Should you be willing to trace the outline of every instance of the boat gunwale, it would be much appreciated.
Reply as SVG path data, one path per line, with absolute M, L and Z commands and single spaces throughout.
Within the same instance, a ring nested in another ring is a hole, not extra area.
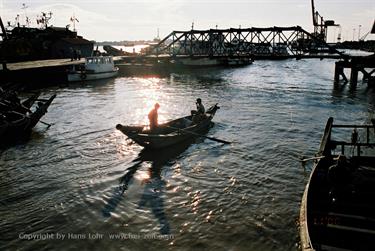
M 209 127 L 210 124 L 216 112 L 219 108 L 216 103 L 207 110 L 209 111 L 213 108 L 213 111 L 206 113 L 210 115 L 202 121 L 196 124 L 192 124 L 186 127 L 181 128 L 177 128 L 174 130 L 164 134 L 160 133 L 141 133 L 143 128 L 148 127 L 144 125 L 130 125 L 126 126 L 119 124 L 115 127 L 120 131 L 138 144 L 146 148 L 158 149 L 170 146 L 171 145 L 177 144 L 185 140 L 187 135 L 194 137 L 193 133 L 195 133 Z M 153 146 L 154 143 L 146 142 L 147 139 L 154 140 L 171 140 L 178 137 L 182 137 L 179 139 L 175 141 L 177 142 L 166 144 L 167 145 L 161 144 L 161 146 Z M 192 114 L 187 116 L 181 117 L 167 122 L 160 125 L 160 127 L 167 127 L 185 119 L 192 121 Z M 133 129 L 133 130 L 126 131 L 126 128 Z M 181 131 L 181 133 L 178 132 Z M 186 131 L 186 133 L 183 132 Z
M 301 203 L 299 220 L 300 226 L 300 236 L 301 246 L 302 250 L 310 251 L 315 250 L 312 244 L 309 231 L 308 220 L 308 203 L 309 191 L 312 179 L 315 174 L 315 172 L 320 166 L 324 158 L 319 158 L 315 164 L 311 172 L 307 183 L 305 187 Z M 330 155 L 329 149 L 329 145 L 333 123 L 333 119 L 334 118 L 330 117 L 327 122 L 324 132 L 322 136 L 319 148 L 319 152 L 318 152 L 316 157 L 325 157 Z
M 117 67 L 115 68 L 111 71 L 99 72 L 95 72 L 81 71 L 77 71 L 67 73 L 70 75 L 76 75 L 74 74 L 79 75 L 83 74 L 90 75 L 100 74 L 111 73 L 117 73 L 119 70 L 119 68 Z

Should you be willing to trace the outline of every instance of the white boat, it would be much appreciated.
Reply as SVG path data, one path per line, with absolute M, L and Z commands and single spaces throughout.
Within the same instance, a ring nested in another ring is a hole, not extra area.
M 96 56 L 94 57 L 87 57 L 85 64 L 79 65 L 74 65 L 72 69 L 68 73 L 67 77 L 69 82 L 92 80 L 94 80 L 114 77 L 118 74 L 119 68 L 114 66 L 114 62 L 112 56 Z

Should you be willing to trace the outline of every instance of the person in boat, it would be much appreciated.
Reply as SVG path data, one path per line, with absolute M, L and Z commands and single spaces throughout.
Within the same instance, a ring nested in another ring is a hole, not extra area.
M 192 120 L 194 123 L 198 123 L 206 118 L 205 109 L 204 105 L 202 104 L 202 100 L 199 98 L 197 98 L 196 102 L 196 106 L 197 110 L 192 110 L 191 112 L 192 116 Z
M 158 103 L 155 103 L 154 108 L 149 112 L 148 117 L 150 125 L 150 130 L 155 130 L 158 126 L 158 110 L 160 106 Z
M 329 167 L 328 172 L 328 179 L 334 186 L 346 184 L 349 180 L 351 171 L 350 164 L 347 159 L 344 155 L 339 155 L 338 157 L 333 159 L 336 162 L 331 166 Z

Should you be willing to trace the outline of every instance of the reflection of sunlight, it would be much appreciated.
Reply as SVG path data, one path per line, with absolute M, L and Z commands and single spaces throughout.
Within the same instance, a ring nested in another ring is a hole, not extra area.
M 153 109 L 155 103 L 160 103 L 159 115 L 158 119 L 159 123 L 163 123 L 168 119 L 166 115 L 165 110 L 163 110 L 163 106 L 167 104 L 163 101 L 169 97 L 162 91 L 160 84 L 161 79 L 155 77 L 153 78 L 146 78 L 148 79 L 140 78 L 136 81 L 143 87 L 138 91 L 137 95 L 140 100 L 138 108 L 137 107 L 135 111 L 135 115 L 138 121 L 143 124 L 148 124 L 148 120 L 147 116 L 149 112 Z
M 201 196 L 200 191 L 196 191 L 193 195 L 192 198 L 193 196 L 191 203 L 192 212 L 195 214 L 197 214 L 198 211 L 198 207 L 201 201 Z
M 150 172 L 147 170 L 140 170 L 134 175 L 134 179 L 141 181 L 142 184 L 147 183 L 150 179 Z
M 172 177 L 173 179 L 179 177 L 177 176 L 181 176 L 181 164 L 177 163 L 176 163 L 173 169 L 174 171 Z
M 213 215 L 213 211 L 211 210 L 207 215 L 205 219 L 207 223 L 208 222 L 211 220 L 211 219 Z
M 116 148 L 116 152 L 118 159 L 122 159 L 127 158 L 130 156 L 135 156 L 139 150 L 137 145 L 133 144 L 132 141 L 128 141 L 124 140 L 124 136 L 120 131 L 116 130 L 108 134 L 103 138 L 99 140 L 96 144 L 101 147 L 107 146 L 108 147 L 114 147 Z

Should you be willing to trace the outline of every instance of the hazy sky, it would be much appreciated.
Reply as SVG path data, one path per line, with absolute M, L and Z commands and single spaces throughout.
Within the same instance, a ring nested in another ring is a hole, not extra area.
M 156 36 L 158 27 L 160 31 L 160 37 L 166 36 L 173 30 L 189 30 L 193 21 L 195 29 L 205 29 L 214 28 L 217 24 L 219 28 L 244 27 L 294 26 L 299 25 L 308 31 L 312 31 L 312 17 L 310 0 L 192 0 L 90 0 L 26 0 L 22 1 L 14 0 L 0 0 L 0 14 L 6 26 L 7 21 L 13 21 L 18 13 L 22 24 L 24 22 L 25 12 L 32 21 L 31 26 L 36 26 L 36 16 L 42 12 L 52 12 L 53 16 L 49 24 L 56 26 L 65 26 L 70 23 L 69 19 L 74 14 L 80 22 L 75 24 L 79 34 L 87 38 L 98 41 L 109 40 L 123 40 L 152 39 Z M 333 20 L 342 25 L 342 37 L 346 40 L 352 40 L 354 28 L 355 39 L 358 39 L 359 24 L 361 25 L 360 32 L 361 36 L 370 30 L 375 18 L 375 0 L 315 0 L 316 8 L 326 20 Z M 331 41 L 337 36 L 339 29 L 330 27 L 328 37 Z M 28 6 L 27 10 L 22 9 L 23 2 Z M 368 37 L 375 40 L 375 34 Z

